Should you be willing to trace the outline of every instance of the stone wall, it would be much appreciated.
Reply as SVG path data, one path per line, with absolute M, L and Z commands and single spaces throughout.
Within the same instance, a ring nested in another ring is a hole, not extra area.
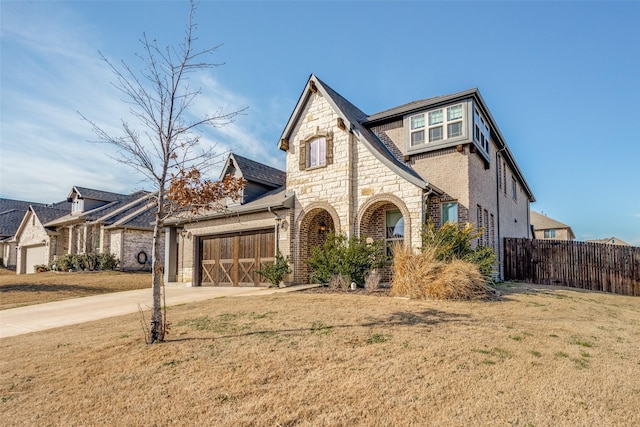
M 27 214 L 25 225 L 20 234 L 19 234 L 17 243 L 19 248 L 19 253 L 16 260 L 16 270 L 17 274 L 32 273 L 32 271 L 26 271 L 25 265 L 26 249 L 28 247 L 40 246 L 45 244 L 45 263 L 51 262 L 51 249 L 49 240 L 49 236 L 37 217 L 31 211 Z
M 294 243 L 296 281 L 305 281 L 308 272 L 304 261 L 310 252 L 310 245 L 317 244 L 308 231 L 319 216 L 312 213 L 319 208 L 330 214 L 337 233 L 342 233 L 348 236 L 360 234 L 359 227 L 365 217 L 372 221 L 370 209 L 378 209 L 373 206 L 381 203 L 390 208 L 401 209 L 405 220 L 405 244 L 416 247 L 420 242 L 420 226 L 424 217 L 423 190 L 402 177 L 379 160 L 365 141 L 359 141 L 356 135 L 337 127 L 338 116 L 326 99 L 319 92 L 310 96 L 290 136 L 286 162 L 287 166 L 287 190 L 296 192 Z M 333 161 L 325 166 L 308 169 L 301 167 L 299 157 L 306 141 L 315 135 L 332 135 L 332 152 L 327 155 Z M 381 213 L 375 220 L 385 221 Z M 373 227 L 385 227 L 383 222 Z

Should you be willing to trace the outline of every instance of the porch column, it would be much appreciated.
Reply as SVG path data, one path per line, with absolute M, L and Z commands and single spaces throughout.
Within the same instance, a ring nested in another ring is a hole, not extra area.
M 68 228 L 69 232 L 68 241 L 68 247 L 67 254 L 71 254 L 73 253 L 74 243 L 74 235 L 73 231 L 74 227 L 73 225 L 69 225 Z

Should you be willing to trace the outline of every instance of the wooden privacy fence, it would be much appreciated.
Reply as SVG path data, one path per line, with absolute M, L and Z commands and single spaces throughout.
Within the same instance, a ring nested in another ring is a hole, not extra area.
M 633 296 L 640 296 L 640 248 L 636 247 L 568 241 L 538 240 L 519 238 L 504 238 L 504 272 L 506 280 L 516 280 L 539 284 L 568 286 L 577 288 L 601 291 Z

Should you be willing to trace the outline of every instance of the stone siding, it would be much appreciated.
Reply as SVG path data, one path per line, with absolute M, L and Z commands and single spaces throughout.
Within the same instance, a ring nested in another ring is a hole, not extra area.
M 49 242 L 49 237 L 45 229 L 37 217 L 30 211 L 27 216 L 25 226 L 19 236 L 18 244 L 19 250 L 22 253 L 17 257 L 16 264 L 16 270 L 17 274 L 33 273 L 33 271 L 27 271 L 25 265 L 26 259 L 26 248 L 29 247 L 39 246 L 45 243 L 45 259 L 46 263 L 51 262 L 51 248 Z
M 386 200 L 402 211 L 405 218 L 405 244 L 418 247 L 420 240 L 420 225 L 423 219 L 423 190 L 403 178 L 383 164 L 364 143 L 347 131 L 340 130 L 337 126 L 338 115 L 319 92 L 311 96 L 291 134 L 287 154 L 287 190 L 296 192 L 294 243 L 295 273 L 295 281 L 304 280 L 308 272 L 304 261 L 310 252 L 310 246 L 320 243 L 309 237 L 309 230 L 313 224 L 305 221 L 319 221 L 320 216 L 311 214 L 314 210 L 323 209 L 332 214 L 332 222 L 337 233 L 342 233 L 348 236 L 360 234 L 359 225 L 365 215 L 370 215 L 369 209 L 377 209 L 373 205 Z M 331 156 L 333 161 L 325 166 L 312 169 L 300 168 L 299 156 L 302 144 L 313 135 L 329 134 L 333 136 L 332 153 L 328 153 L 327 157 Z

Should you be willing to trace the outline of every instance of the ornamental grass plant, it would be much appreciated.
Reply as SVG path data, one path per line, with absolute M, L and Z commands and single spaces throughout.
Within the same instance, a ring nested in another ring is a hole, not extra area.
M 393 280 L 391 290 L 391 295 L 420 299 L 442 299 L 471 300 L 486 299 L 493 294 L 493 290 L 487 283 L 487 279 L 482 274 L 478 266 L 469 261 L 454 258 L 446 261 L 436 259 L 437 248 L 429 247 L 419 253 L 414 253 L 412 249 L 398 245 L 394 250 L 393 269 Z
M 412 249 L 398 245 L 394 249 L 392 295 L 423 299 L 447 299 L 470 300 L 485 299 L 495 295 L 494 289 L 489 285 L 493 280 L 497 258 L 494 251 L 490 247 L 473 244 L 473 241 L 483 235 L 483 231 L 468 224 L 461 225 L 453 223 L 446 223 L 437 229 L 431 221 L 423 226 L 421 253 L 414 253 Z

